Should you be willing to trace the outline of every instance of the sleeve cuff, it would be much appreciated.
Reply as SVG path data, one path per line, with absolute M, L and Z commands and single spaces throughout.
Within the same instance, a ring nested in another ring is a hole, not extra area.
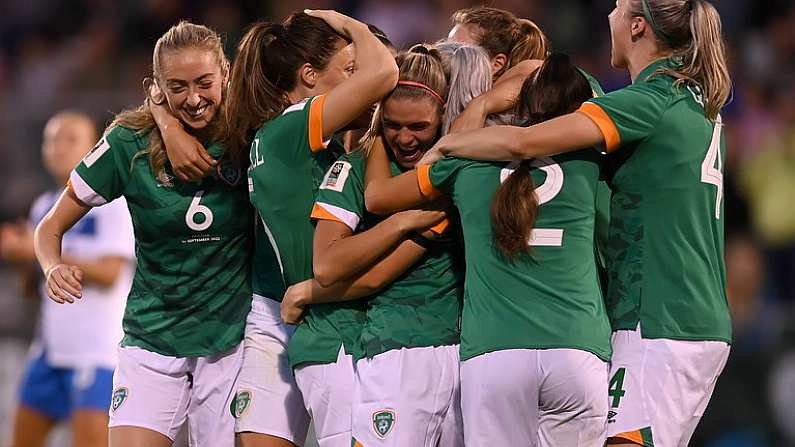
M 620 135 L 615 124 L 608 114 L 597 104 L 590 102 L 586 102 L 576 111 L 585 115 L 589 118 L 596 124 L 603 136 L 605 141 L 605 148 L 606 152 L 611 152 L 620 146 Z
M 79 175 L 76 170 L 72 170 L 69 180 L 66 187 L 70 187 L 74 192 L 76 197 L 85 204 L 89 206 L 100 206 L 109 202 L 98 193 L 91 188 Z
M 328 145 L 328 141 L 323 141 L 323 125 L 322 118 L 324 103 L 327 95 L 321 95 L 312 99 L 309 105 L 309 117 L 308 136 L 310 148 L 313 152 L 317 152 L 326 149 Z
M 328 204 L 319 202 L 314 204 L 310 217 L 316 220 L 329 220 L 339 222 L 345 224 L 354 233 L 360 220 L 358 215 L 342 208 Z
M 431 181 L 430 176 L 430 169 L 431 165 L 423 165 L 416 169 L 417 173 L 417 177 L 419 189 L 422 195 L 427 198 L 432 199 L 438 197 L 442 195 L 441 191 L 434 187 Z

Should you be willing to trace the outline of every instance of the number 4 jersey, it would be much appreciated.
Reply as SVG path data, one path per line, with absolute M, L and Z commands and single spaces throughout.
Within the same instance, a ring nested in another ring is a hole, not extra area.
M 249 205 L 244 172 L 222 161 L 216 174 L 195 183 L 183 183 L 167 173 L 157 180 L 150 169 L 149 158 L 144 152 L 148 144 L 148 136 L 117 125 L 110 129 L 70 175 L 70 183 L 78 198 L 90 206 L 100 206 L 120 196 L 126 197 L 135 233 L 137 266 L 123 321 L 125 336 L 121 345 L 140 347 L 160 354 L 179 357 L 209 355 L 227 350 L 241 342 L 251 299 L 250 272 L 251 236 L 253 228 L 253 213 Z M 217 159 L 222 153 L 222 147 L 213 144 L 207 151 Z
M 612 189 L 610 229 L 606 257 L 609 274 L 607 304 L 614 330 L 640 328 L 644 338 L 663 338 L 689 340 L 731 341 L 731 327 L 725 289 L 722 164 L 725 152 L 720 117 L 713 123 L 705 117 L 703 101 L 697 88 L 687 85 L 675 86 L 672 76 L 657 73 L 658 69 L 674 66 L 670 59 L 663 59 L 650 65 L 638 75 L 633 85 L 586 102 L 579 110 L 591 118 L 603 132 L 607 152 L 617 151 L 611 155 L 609 182 Z
M 500 185 L 513 171 L 513 166 L 502 163 L 487 163 L 448 157 L 416 170 L 423 195 L 432 196 L 436 188 L 451 197 L 459 211 L 462 225 L 466 259 L 466 275 L 461 333 L 461 359 L 465 360 L 488 352 L 509 349 L 540 349 L 567 348 L 588 351 L 605 361 L 610 359 L 610 327 L 598 281 L 594 248 L 595 195 L 600 172 L 599 154 L 592 149 L 538 159 L 532 162 L 530 174 L 535 184 L 540 208 L 530 240 L 530 255 L 522 255 L 513 261 L 506 260 L 494 246 L 490 212 L 494 195 Z

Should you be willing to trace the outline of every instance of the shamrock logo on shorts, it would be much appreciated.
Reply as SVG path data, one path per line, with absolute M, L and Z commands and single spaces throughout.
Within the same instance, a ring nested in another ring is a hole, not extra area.
M 128 388 L 124 387 L 119 387 L 113 391 L 112 395 L 111 408 L 114 412 L 124 403 L 129 394 Z
M 390 409 L 385 409 L 373 413 L 372 421 L 374 430 L 379 438 L 385 438 L 393 428 L 396 418 L 395 411 Z
M 237 393 L 235 397 L 232 401 L 230 407 L 230 411 L 235 418 L 240 418 L 246 411 L 248 409 L 251 402 L 252 395 L 249 390 L 242 390 Z

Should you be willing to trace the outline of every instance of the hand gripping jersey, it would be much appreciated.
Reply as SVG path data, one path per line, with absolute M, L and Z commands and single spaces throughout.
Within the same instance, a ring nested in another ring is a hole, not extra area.
M 604 136 L 608 153 L 617 149 L 610 179 L 612 191 L 609 239 L 606 254 L 609 276 L 607 302 L 613 330 L 634 330 L 639 324 L 644 338 L 663 338 L 689 340 L 731 341 L 731 328 L 725 288 L 722 167 L 725 153 L 720 117 L 714 123 L 705 118 L 702 97 L 697 87 L 684 85 L 675 87 L 671 76 L 656 73 L 658 69 L 673 66 L 673 60 L 663 59 L 652 64 L 641 72 L 633 85 L 587 102 L 579 109 L 598 125 Z
M 513 171 L 513 165 L 502 163 L 489 163 L 453 158 L 445 158 L 418 170 L 418 179 L 423 195 L 430 196 L 440 190 L 452 198 L 460 213 L 467 262 L 461 338 L 461 361 L 489 352 L 508 349 L 568 348 L 586 350 L 606 361 L 611 356 L 610 328 L 598 283 L 593 244 L 594 236 L 595 194 L 600 171 L 597 152 L 585 150 L 553 157 L 543 157 L 533 161 L 531 172 L 540 207 L 530 242 L 531 255 L 522 255 L 512 262 L 506 260 L 494 245 L 490 211 L 493 197 L 498 187 Z
M 463 275 L 454 259 L 455 243 L 450 240 L 433 245 L 418 263 L 393 283 L 369 299 L 366 317 L 361 333 L 361 349 L 357 357 L 371 357 L 394 349 L 451 345 L 459 343 L 459 324 L 463 279 Z M 342 157 L 332 165 L 321 185 L 312 214 L 312 218 L 338 221 L 346 225 L 354 232 L 364 231 L 378 223 L 381 218 L 366 212 L 364 201 L 364 185 L 366 161 L 360 153 L 353 153 Z M 391 166 L 393 175 L 401 174 L 401 169 L 392 161 Z
M 274 280 L 260 281 L 269 284 L 280 282 L 283 288 L 313 277 L 312 254 L 314 227 L 310 214 L 321 182 L 327 170 L 344 150 L 333 140 L 327 143 L 322 141 L 322 115 L 324 96 L 318 96 L 288 107 L 281 115 L 265 123 L 257 132 L 251 147 L 251 163 L 248 174 L 250 200 L 258 212 L 259 225 L 255 269 L 255 278 L 275 272 L 280 276 Z M 288 347 L 288 356 L 293 367 L 306 363 L 335 363 L 343 341 L 347 352 L 352 352 L 361 327 L 363 316 L 363 304 L 357 300 L 351 302 L 310 305 L 304 319 L 291 338 Z M 283 293 L 274 294 L 262 293 L 256 287 L 254 292 L 281 302 Z M 273 251 L 260 252 L 268 247 L 266 239 Z M 277 261 L 275 266 L 263 257 Z M 276 290 L 278 285 L 269 287 Z
M 228 350 L 241 342 L 247 313 L 250 307 L 250 264 L 252 219 L 241 171 L 222 161 L 217 174 L 196 183 L 181 183 L 166 169 L 166 178 L 157 180 L 150 168 L 148 156 L 143 152 L 148 144 L 148 136 L 121 126 L 116 126 L 108 131 L 71 174 L 70 182 L 78 198 L 90 206 L 100 206 L 120 196 L 126 197 L 132 219 L 136 242 L 137 268 L 125 310 L 123 346 L 135 346 L 164 355 L 177 357 L 210 355 Z M 224 152 L 218 144 L 207 149 L 217 159 Z

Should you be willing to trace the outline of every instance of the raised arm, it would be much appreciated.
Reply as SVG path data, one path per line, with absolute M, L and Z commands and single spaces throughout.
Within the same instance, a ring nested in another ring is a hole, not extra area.
M 323 137 L 327 139 L 363 113 L 395 87 L 398 77 L 398 70 L 394 58 L 387 48 L 376 38 L 365 24 L 335 11 L 323 10 L 305 10 L 307 14 L 324 20 L 336 31 L 353 42 L 356 53 L 355 59 L 356 69 L 353 75 L 327 93 L 323 107 L 322 121 Z
M 61 257 L 61 247 L 63 235 L 69 229 L 91 209 L 80 201 L 69 186 L 65 190 L 56 203 L 38 225 L 34 233 L 34 246 L 37 258 L 46 278 L 46 289 L 50 298 L 58 303 L 73 302 L 73 297 L 81 297 L 83 274 L 82 270 L 75 266 L 64 263 Z

